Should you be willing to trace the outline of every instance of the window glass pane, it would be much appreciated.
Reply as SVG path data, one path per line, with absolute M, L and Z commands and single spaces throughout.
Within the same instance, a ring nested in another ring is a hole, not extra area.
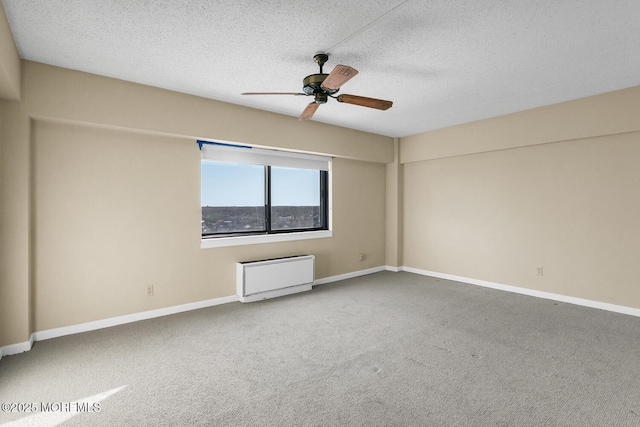
M 264 166 L 202 161 L 201 168 L 202 234 L 243 232 L 250 231 L 265 231 L 265 225 Z
M 320 171 L 314 170 L 272 167 L 271 172 L 271 230 L 303 229 L 308 228 L 318 228 L 322 226 L 320 211 Z

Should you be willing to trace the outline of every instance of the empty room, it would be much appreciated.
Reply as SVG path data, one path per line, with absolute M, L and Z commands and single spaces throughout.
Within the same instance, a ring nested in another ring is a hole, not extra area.
M 319 4 L 301 1 L 137 0 L 1 0 L 0 11 L 0 426 L 222 425 L 317 426 L 369 425 L 426 426 L 638 426 L 640 419 L 640 3 L 636 1 L 328 1 Z

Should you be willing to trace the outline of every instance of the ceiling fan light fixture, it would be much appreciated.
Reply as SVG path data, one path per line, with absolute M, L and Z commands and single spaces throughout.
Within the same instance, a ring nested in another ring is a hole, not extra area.
M 318 104 L 322 104 L 326 103 L 328 99 L 328 95 L 325 93 L 321 92 L 317 92 L 314 96 L 315 98 L 315 102 Z

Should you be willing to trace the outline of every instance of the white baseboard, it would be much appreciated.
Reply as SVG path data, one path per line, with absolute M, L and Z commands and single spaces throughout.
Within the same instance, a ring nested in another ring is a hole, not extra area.
M 640 317 L 640 309 L 636 308 L 612 304 L 596 301 L 536 290 L 500 284 L 492 282 L 425 270 L 404 266 L 399 270 L 417 274 L 460 282 L 484 287 L 541 298 L 583 306 L 639 317 Z
M 52 338 L 84 332 L 105 328 L 138 321 L 204 308 L 223 304 L 238 301 L 238 296 L 230 296 L 163 308 L 110 318 L 63 327 L 40 331 L 34 333 L 35 341 L 40 341 Z
M 30 339 L 27 341 L 20 343 L 13 344 L 2 347 L 0 347 L 0 361 L 3 356 L 7 356 L 21 353 L 31 350 L 34 340 L 34 336 L 35 335 L 31 334 Z
M 385 266 L 376 267 L 338 275 L 315 280 L 313 285 L 318 285 L 354 278 L 387 270 Z
M 34 342 L 79 333 L 91 331 L 133 322 L 204 308 L 238 301 L 238 296 L 231 296 L 201 301 L 163 308 L 104 319 L 73 325 L 45 330 L 32 333 L 29 341 L 0 347 L 0 357 L 21 353 L 30 350 Z

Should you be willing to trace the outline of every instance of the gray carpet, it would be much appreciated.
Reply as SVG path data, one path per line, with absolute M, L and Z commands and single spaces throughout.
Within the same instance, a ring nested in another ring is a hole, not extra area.
M 249 304 L 234 303 L 36 343 L 31 351 L 0 360 L 0 402 L 47 403 L 87 401 L 98 404 L 100 412 L 65 413 L 63 406 L 56 412 L 25 414 L 0 412 L 0 423 L 8 422 L 7 426 L 29 425 L 106 426 L 218 425 L 301 426 L 393 425 L 404 426 L 640 426 L 640 318 L 411 274 L 384 272 L 313 288 L 310 292 Z

